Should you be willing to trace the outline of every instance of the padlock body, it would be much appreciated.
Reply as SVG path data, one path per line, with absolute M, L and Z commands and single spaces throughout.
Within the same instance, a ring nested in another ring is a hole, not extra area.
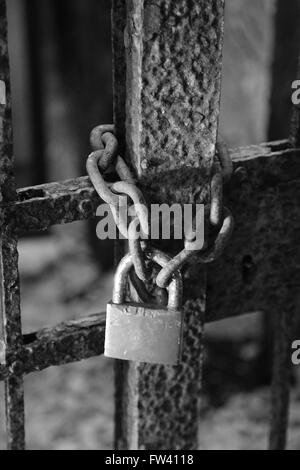
M 124 304 L 115 304 L 111 302 L 107 307 L 105 347 L 105 356 L 116 359 L 147 363 L 173 365 L 177 365 L 181 360 L 182 344 L 183 322 L 183 313 L 176 310 L 132 303 Z

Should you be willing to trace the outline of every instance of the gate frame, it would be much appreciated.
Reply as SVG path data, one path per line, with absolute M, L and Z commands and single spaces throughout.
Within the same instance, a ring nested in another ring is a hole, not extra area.
M 272 256 L 282 247 L 282 234 L 294 247 L 299 223 L 295 218 L 296 202 L 293 191 L 299 191 L 298 151 L 300 130 L 299 113 L 295 109 L 292 138 L 287 140 L 230 150 L 237 171 L 227 196 L 239 227 L 224 258 L 208 270 L 208 276 L 215 279 L 208 289 L 206 311 L 204 318 L 205 276 L 201 267 L 187 274 L 188 281 L 185 287 L 186 311 L 190 316 L 188 343 L 193 344 L 185 350 L 185 359 L 180 374 L 170 369 L 118 363 L 116 448 L 154 448 L 193 449 L 196 445 L 196 414 L 198 409 L 201 371 L 201 334 L 203 321 L 214 321 L 259 309 L 277 288 L 277 327 L 272 402 L 271 449 L 280 449 L 285 447 L 288 409 L 289 384 L 286 379 L 291 364 L 289 355 L 296 298 L 290 293 L 288 280 L 295 270 L 294 250 L 279 259 L 289 262 L 283 271 L 274 273 L 271 282 L 264 285 Z M 174 5 L 171 0 L 161 0 L 162 9 L 155 0 L 129 0 L 125 1 L 113 0 L 115 120 L 122 153 L 127 155 L 139 177 L 139 183 L 153 201 L 188 201 L 195 184 L 208 186 L 208 170 L 214 153 L 219 106 L 222 31 L 218 28 L 223 22 L 224 0 L 204 0 L 200 9 L 197 0 L 188 1 L 192 13 L 187 15 L 187 0 L 180 0 Z M 1 291 L 1 347 L 0 380 L 5 380 L 8 449 L 20 450 L 25 448 L 23 375 L 53 366 L 73 362 L 104 354 L 105 313 L 43 329 L 30 335 L 22 335 L 17 243 L 19 233 L 48 229 L 53 225 L 93 218 L 101 202 L 87 177 L 16 190 L 13 172 L 12 123 L 5 0 L 0 0 L 0 79 L 6 85 L 6 96 L 1 95 L 0 113 L 2 128 L 0 145 Z M 185 131 L 186 125 L 179 117 L 186 96 L 197 101 L 197 96 L 177 93 L 182 105 L 172 110 L 180 123 L 175 139 L 180 151 L 171 155 L 172 141 L 164 139 L 165 128 L 157 125 L 150 97 L 155 96 L 157 106 L 170 116 L 172 108 L 160 87 L 161 83 L 147 55 L 153 46 L 154 51 L 169 47 L 170 70 L 176 85 L 189 79 L 189 60 L 199 59 L 199 90 L 204 102 L 185 116 L 187 126 L 196 126 L 192 140 Z M 279 214 L 288 207 L 294 224 L 276 231 L 271 223 L 266 229 L 267 239 L 258 238 L 262 245 L 259 260 L 267 260 L 261 275 L 237 291 L 240 285 L 240 266 L 230 264 L 245 242 L 252 249 L 257 248 L 258 230 L 244 231 L 251 225 L 245 220 L 244 211 L 255 228 L 270 213 Z M 189 40 L 196 46 L 193 27 L 201 25 L 200 41 L 204 50 L 191 49 L 180 63 L 180 43 L 170 33 L 168 22 L 163 20 L 171 19 L 176 32 L 176 24 L 182 25 Z M 154 166 L 148 153 L 141 157 L 145 148 L 150 152 L 149 139 L 155 149 L 156 144 L 162 151 L 163 158 L 159 158 Z M 218 282 L 218 273 L 227 273 L 231 268 L 225 295 Z M 196 160 L 194 148 L 201 149 L 201 159 Z M 177 404 L 183 400 L 184 416 Z M 122 40 L 125 32 L 127 51 Z M 208 191 L 204 191 L 203 198 L 208 198 Z M 185 179 L 187 174 L 198 177 Z M 124 84 L 127 75 L 126 97 Z M 291 286 L 293 294 L 298 286 Z M 150 439 L 154 432 L 157 440 Z M 210 60 L 214 67 L 207 66 Z

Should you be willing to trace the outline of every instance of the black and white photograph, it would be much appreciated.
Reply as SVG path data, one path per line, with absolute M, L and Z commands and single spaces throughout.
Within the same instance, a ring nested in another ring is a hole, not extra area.
M 271 451 L 300 450 L 300 5 L 298 0 L 47 0 L 0 0 L 0 451 L 101 451 L 100 465 L 133 467 L 200 465 L 203 451 Z

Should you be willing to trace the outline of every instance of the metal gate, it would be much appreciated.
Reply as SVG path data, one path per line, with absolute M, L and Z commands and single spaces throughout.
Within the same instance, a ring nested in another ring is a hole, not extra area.
M 295 109 L 290 139 L 230 150 L 236 171 L 226 197 L 236 219 L 236 229 L 230 245 L 222 259 L 206 269 L 199 265 L 186 274 L 184 308 L 187 320 L 185 330 L 183 363 L 178 369 L 121 362 L 116 364 L 116 448 L 121 449 L 196 449 L 201 379 L 202 332 L 204 323 L 259 310 L 271 312 L 275 321 L 275 338 L 270 449 L 285 448 L 290 384 L 290 351 L 298 290 L 295 274 L 299 225 L 296 200 L 299 195 L 299 170 L 297 148 L 300 136 L 299 115 Z M 121 151 L 136 172 L 140 183 L 152 201 L 188 203 L 196 186 L 208 187 L 210 170 L 215 152 L 219 112 L 224 21 L 224 0 L 113 0 L 114 100 L 115 123 Z M 14 450 L 25 448 L 23 376 L 49 367 L 73 362 L 104 354 L 105 314 L 101 313 L 72 322 L 68 322 L 27 335 L 22 335 L 17 245 L 19 233 L 45 230 L 54 225 L 93 218 L 100 201 L 88 177 L 16 190 L 13 172 L 13 146 L 10 83 L 5 0 L 0 0 L 0 202 L 1 236 L 1 346 L 0 379 L 5 382 L 8 448 Z M 246 282 L 242 274 L 242 260 L 249 256 L 258 268 L 255 276 Z

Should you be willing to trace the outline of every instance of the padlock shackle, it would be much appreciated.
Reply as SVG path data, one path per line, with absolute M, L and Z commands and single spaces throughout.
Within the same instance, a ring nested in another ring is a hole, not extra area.
M 133 266 L 133 262 L 131 254 L 127 254 L 120 262 L 115 275 L 114 281 L 113 298 L 112 300 L 114 304 L 124 304 L 126 296 L 126 288 L 128 276 L 130 271 Z M 168 288 L 169 295 L 168 308 L 177 310 L 181 308 L 183 287 L 181 275 L 179 270 L 173 277 Z M 158 250 L 153 250 L 146 256 L 153 262 L 164 268 L 168 264 L 171 259 L 168 255 Z

